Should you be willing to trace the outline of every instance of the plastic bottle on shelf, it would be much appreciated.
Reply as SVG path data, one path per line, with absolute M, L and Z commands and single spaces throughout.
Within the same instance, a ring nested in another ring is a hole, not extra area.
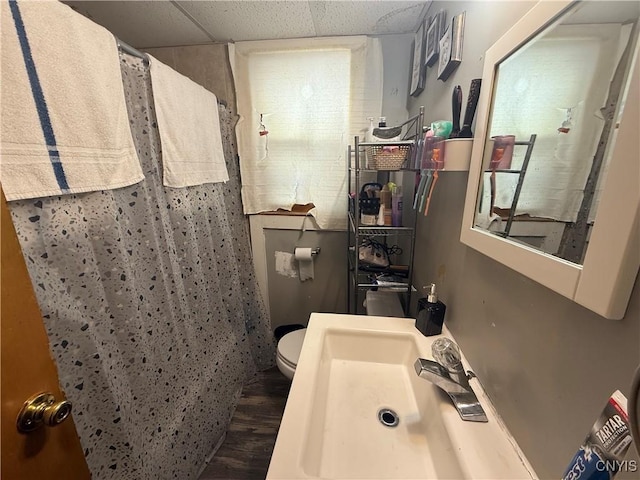
M 402 187 L 398 185 L 393 189 L 392 196 L 392 226 L 398 227 L 402 226 L 402 218 L 403 202 Z
M 381 203 L 379 208 L 379 212 L 377 218 L 377 223 L 375 223 L 379 226 L 383 226 L 385 225 L 384 220 L 385 222 L 385 208 L 384 204 Z
M 381 204 L 384 208 L 383 213 L 383 217 L 384 221 L 383 225 L 388 226 L 392 226 L 392 194 L 388 184 L 385 184 L 382 189 L 380 193 L 380 200 Z
M 369 126 L 365 136 L 365 141 L 368 142 L 374 142 L 375 140 L 373 133 L 375 126 L 374 122 L 376 118 L 372 117 L 368 117 L 367 120 L 369 120 Z

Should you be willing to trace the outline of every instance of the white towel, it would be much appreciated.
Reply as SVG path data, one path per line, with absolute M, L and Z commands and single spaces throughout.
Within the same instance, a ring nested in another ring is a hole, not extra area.
M 163 181 L 164 186 L 179 188 L 207 183 L 225 182 L 229 179 L 223 152 L 218 108 L 216 96 L 191 80 L 150 56 L 150 70 L 154 101 L 159 133 L 162 147 Z
M 1 1 L 1 91 L 0 178 L 7 199 L 12 200 L 117 188 L 137 183 L 144 178 L 131 134 L 120 71 L 117 45 L 113 34 L 57 1 L 17 2 Z

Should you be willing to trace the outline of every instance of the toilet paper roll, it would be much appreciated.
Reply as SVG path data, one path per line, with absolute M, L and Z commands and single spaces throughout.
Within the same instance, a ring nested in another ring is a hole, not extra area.
M 312 280 L 314 277 L 314 257 L 312 253 L 313 248 L 296 248 L 294 254 L 295 259 L 298 260 L 300 281 Z

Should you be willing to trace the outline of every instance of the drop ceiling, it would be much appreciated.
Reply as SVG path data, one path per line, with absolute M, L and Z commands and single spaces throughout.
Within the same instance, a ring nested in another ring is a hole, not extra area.
M 151 1 L 63 1 L 73 8 L 109 30 L 120 39 L 134 47 L 141 48 L 232 42 L 237 41 L 369 34 L 374 35 L 412 33 L 416 31 L 429 5 L 432 0 L 412 1 L 378 0 L 358 1 L 329 0 L 325 1 L 276 0 L 262 1 L 241 0 L 231 1 L 179 1 L 155 0 Z

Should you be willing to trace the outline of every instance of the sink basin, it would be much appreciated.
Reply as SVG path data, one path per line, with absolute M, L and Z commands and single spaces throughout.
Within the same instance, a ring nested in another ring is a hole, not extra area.
M 412 319 L 312 313 L 266 479 L 277 480 L 311 478 L 334 479 L 384 479 L 471 478 L 512 479 L 536 478 L 535 474 L 496 414 L 476 379 L 471 384 L 486 411 L 489 423 L 463 422 L 447 395 L 429 382 L 416 376 L 413 364 L 418 357 L 431 359 L 431 342 L 440 336 L 424 337 L 414 327 Z
M 321 354 L 315 394 L 311 400 L 312 417 L 303 447 L 303 465 L 306 473 L 321 478 L 399 479 L 404 478 L 462 478 L 462 473 L 453 453 L 454 449 L 441 418 L 429 414 L 437 405 L 435 395 L 429 395 L 431 388 L 417 376 L 412 366 L 412 359 L 418 358 L 419 354 L 413 335 L 405 333 L 378 332 L 337 329 L 327 329 Z M 385 408 L 393 410 L 399 419 L 397 427 L 389 428 L 379 421 L 378 412 Z M 437 438 L 438 442 L 428 442 L 426 438 Z

